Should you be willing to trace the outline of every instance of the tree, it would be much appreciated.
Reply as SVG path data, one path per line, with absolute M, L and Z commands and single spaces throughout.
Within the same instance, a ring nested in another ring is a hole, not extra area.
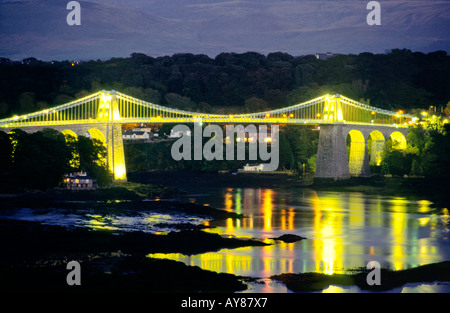
M 78 148 L 79 158 L 80 162 L 79 169 L 88 173 L 92 178 L 97 179 L 99 186 L 108 185 L 112 180 L 112 173 L 110 173 L 107 167 L 106 160 L 107 153 L 106 148 L 103 143 L 99 140 L 95 139 L 91 139 L 84 136 L 78 136 Z
M 28 134 L 20 130 L 15 130 L 10 134 L 10 138 L 12 145 L 12 162 L 10 179 L 13 184 L 27 188 L 45 189 L 58 185 L 67 169 L 67 156 L 65 142 L 64 138 L 61 134 L 57 135 L 54 130 L 49 130 Z
M 294 165 L 294 156 L 289 142 L 287 136 L 284 132 L 280 132 L 279 135 L 279 164 L 281 168 L 286 169 L 291 169 Z
M 450 116 L 450 101 L 449 101 L 444 109 L 444 113 L 448 116 Z
M 390 139 L 385 143 L 382 153 L 381 170 L 381 174 L 390 174 L 400 176 L 411 174 L 410 173 L 412 163 L 412 159 L 409 163 L 409 158 L 406 157 L 406 153 L 395 146 L 398 144 Z
M 35 103 L 35 94 L 31 92 L 25 92 L 19 95 L 19 102 L 20 112 L 23 113 L 28 113 L 33 111 Z
M 448 175 L 450 168 L 450 137 L 449 133 L 450 129 L 450 125 L 446 124 L 443 128 L 444 128 L 443 133 L 436 130 L 429 130 L 428 134 L 429 138 L 425 146 L 423 156 L 423 171 L 425 176 L 430 177 L 435 177 L 444 178 L 448 179 Z
M 245 111 L 249 113 L 253 113 L 266 111 L 270 109 L 268 107 L 266 101 L 262 99 L 254 97 L 251 98 L 246 100 L 245 103 Z
M 12 150 L 13 150 L 11 142 L 10 137 L 6 132 L 0 131 L 0 175 L 4 174 L 10 171 L 12 162 Z
M 305 169 L 309 172 L 313 173 L 315 168 L 311 158 L 316 155 L 317 151 L 318 139 L 318 132 L 314 131 L 310 128 L 305 126 L 286 126 L 281 130 L 285 133 L 290 145 L 293 154 L 294 162 L 294 167 L 299 173 L 303 173 L 303 164 L 305 164 Z

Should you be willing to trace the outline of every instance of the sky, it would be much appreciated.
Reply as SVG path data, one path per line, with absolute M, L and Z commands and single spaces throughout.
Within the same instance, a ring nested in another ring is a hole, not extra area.
M 155 56 L 172 55 L 176 53 L 204 54 L 213 57 L 223 52 L 243 53 L 250 51 L 265 54 L 281 51 L 296 56 L 327 52 L 349 54 L 358 54 L 363 52 L 384 53 L 390 49 L 403 48 L 426 53 L 439 50 L 450 51 L 450 0 L 406 1 L 397 0 L 377 1 L 380 5 L 380 25 L 368 25 L 366 18 L 373 10 L 366 7 L 370 1 L 362 0 L 160 0 L 98 0 L 80 1 L 80 25 L 68 25 L 66 18 L 71 11 L 66 8 L 68 0 L 0 0 L 0 56 L 16 60 L 32 57 L 42 60 L 73 60 L 108 59 L 114 57 L 127 57 L 134 52 Z

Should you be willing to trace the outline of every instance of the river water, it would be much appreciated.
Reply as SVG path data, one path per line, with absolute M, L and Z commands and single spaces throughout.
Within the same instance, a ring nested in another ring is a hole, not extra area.
M 157 232 L 166 230 L 155 227 L 159 223 L 165 224 L 185 222 L 200 223 L 211 226 L 207 231 L 225 236 L 262 239 L 274 245 L 229 249 L 189 256 L 180 254 L 152 254 L 148 257 L 168 258 L 213 271 L 260 278 L 264 283 L 249 285 L 249 292 L 290 292 L 283 286 L 267 278 L 273 275 L 284 273 L 317 272 L 329 274 L 346 272 L 350 269 L 366 267 L 368 262 L 377 261 L 383 267 L 399 270 L 415 267 L 426 264 L 450 260 L 450 216 L 447 208 L 437 208 L 428 200 L 415 197 L 397 197 L 350 192 L 319 191 L 307 188 L 248 188 L 194 187 L 190 194 L 179 199 L 242 214 L 242 219 L 228 219 L 214 223 L 200 218 L 159 213 L 140 212 L 131 214 L 94 212 L 90 209 L 73 211 L 67 211 L 47 208 L 39 211 L 28 209 L 2 210 L 2 214 L 9 218 L 39 221 L 43 223 L 99 229 L 138 230 Z M 436 283 L 406 286 L 396 291 L 429 292 L 450 292 L 450 285 Z M 270 239 L 284 234 L 294 234 L 308 238 L 294 243 L 276 242 Z M 332 286 L 324 292 L 360 292 L 357 288 Z
M 285 234 L 294 234 L 308 238 L 294 243 L 277 242 L 271 246 L 234 249 L 189 256 L 180 254 L 154 254 L 149 256 L 173 259 L 208 270 L 246 276 L 263 278 L 282 273 L 319 272 L 328 274 L 345 272 L 351 269 L 365 267 L 369 261 L 377 261 L 383 267 L 399 270 L 450 259 L 449 222 L 449 214 L 447 208 L 435 208 L 429 200 L 413 200 L 402 197 L 390 197 L 379 195 L 369 195 L 357 192 L 339 192 L 321 191 L 305 188 L 275 189 L 269 188 L 204 188 L 201 193 L 190 196 L 190 201 L 242 214 L 244 218 L 237 220 L 229 219 L 217 223 L 208 231 L 227 236 L 243 237 L 263 239 L 273 243 L 272 238 Z M 401 291 L 424 292 L 450 292 L 449 286 L 445 284 L 405 286 Z M 264 284 L 251 285 L 250 291 L 263 292 L 288 292 L 283 286 L 267 280 Z M 327 291 L 336 292 L 358 292 L 357 288 L 345 288 L 332 285 Z

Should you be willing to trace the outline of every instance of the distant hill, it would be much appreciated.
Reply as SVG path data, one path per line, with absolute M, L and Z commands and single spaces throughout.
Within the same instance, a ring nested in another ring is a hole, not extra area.
M 450 5 L 448 1 L 382 1 L 381 26 L 367 26 L 367 1 L 342 0 L 338 1 L 299 1 L 277 0 L 271 1 L 249 0 L 245 1 L 217 0 L 145 0 L 110 1 L 105 0 L 80 1 L 82 26 L 68 26 L 65 19 L 69 11 L 65 9 L 68 0 L 25 1 L 0 0 L 0 56 L 18 60 L 28 57 L 34 57 L 44 60 L 87 59 L 107 59 L 113 57 L 125 57 L 136 51 L 155 56 L 160 56 L 187 52 L 214 57 L 223 52 L 241 52 L 254 51 L 265 54 L 275 51 L 282 51 L 297 56 L 319 52 L 352 53 L 357 54 L 363 52 L 383 53 L 386 49 L 405 48 L 415 51 L 430 52 L 438 50 L 450 51 Z

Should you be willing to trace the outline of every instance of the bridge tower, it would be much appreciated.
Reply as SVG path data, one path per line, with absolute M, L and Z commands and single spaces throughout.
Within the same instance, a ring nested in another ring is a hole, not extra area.
M 349 165 L 347 158 L 346 137 L 346 133 L 343 125 L 325 124 L 320 126 L 318 149 L 317 154 L 315 178 L 324 179 L 322 178 L 337 180 L 348 179 L 350 178 Z
M 108 92 L 102 92 L 97 115 L 97 120 L 105 123 L 105 143 L 107 150 L 107 163 L 109 170 L 113 173 L 115 181 L 125 181 L 127 180 L 122 131 L 122 125 L 120 122 L 121 117 L 118 106 L 117 96 L 115 91 Z

